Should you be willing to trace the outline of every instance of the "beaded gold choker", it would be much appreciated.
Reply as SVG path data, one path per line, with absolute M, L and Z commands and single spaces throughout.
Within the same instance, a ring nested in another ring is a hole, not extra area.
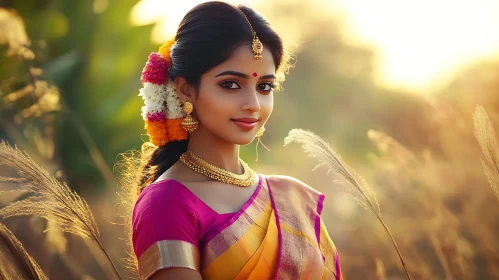
M 193 170 L 201 174 L 214 180 L 220 181 L 227 184 L 230 184 L 242 187 L 247 187 L 252 186 L 255 182 L 256 177 L 256 173 L 241 159 L 239 159 L 244 171 L 243 174 L 236 174 L 225 170 L 208 163 L 195 155 L 191 151 L 187 151 L 180 156 L 180 161 Z

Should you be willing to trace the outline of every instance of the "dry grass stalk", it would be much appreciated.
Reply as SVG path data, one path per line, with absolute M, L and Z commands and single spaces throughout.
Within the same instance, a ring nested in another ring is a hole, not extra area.
M 7 273 L 5 269 L 1 264 L 0 267 L 0 280 L 8 280 L 7 277 Z
M 17 279 L 31 279 L 36 280 L 43 279 L 47 279 L 47 278 L 37 263 L 26 251 L 19 240 L 14 235 L 10 230 L 1 223 L 0 222 L 0 279 L 13 279 L 14 277 Z M 3 254 L 4 259 L 1 258 L 2 254 Z M 17 275 L 12 275 L 13 272 Z
M 132 239 L 132 221 L 131 219 L 134 207 L 142 188 L 153 182 L 147 181 L 143 182 L 145 178 L 152 178 L 152 174 L 156 171 L 154 169 L 143 171 L 144 167 L 148 160 L 154 152 L 156 148 L 152 143 L 146 142 L 141 146 L 141 150 L 133 150 L 120 154 L 120 158 L 117 160 L 113 170 L 117 174 L 120 190 L 118 194 L 120 198 L 118 215 L 123 219 L 123 224 L 127 238 L 126 242 L 127 252 L 127 257 L 122 259 L 123 265 L 126 269 L 128 278 L 135 279 L 139 277 L 138 272 L 138 262 L 133 250 Z
M 376 271 L 377 279 L 380 280 L 385 280 L 387 279 L 386 274 L 385 268 L 383 263 L 381 259 L 377 258 L 376 259 Z
M 36 80 L 35 86 L 29 85 L 24 88 L 35 89 L 29 93 L 33 99 L 35 96 L 37 99 L 35 103 L 16 114 L 15 119 L 16 123 L 21 124 L 25 119 L 32 118 L 36 118 L 51 112 L 57 111 L 61 110 L 60 95 L 59 89 L 53 85 L 49 85 L 46 81 L 42 81 Z M 6 97 L 12 100 L 19 97 L 11 93 Z
M 499 200 L 499 148 L 497 145 L 494 128 L 485 110 L 482 106 L 478 105 L 477 106 L 473 114 L 475 130 L 475 134 L 486 160 L 481 159 L 484 168 L 484 172 L 498 200 Z
M 25 215 L 33 215 L 54 221 L 62 231 L 72 233 L 92 241 L 97 245 L 106 256 L 112 266 L 117 277 L 122 279 L 107 252 L 100 241 L 100 234 L 90 209 L 86 201 L 73 191 L 65 184 L 61 183 L 33 161 L 30 156 L 16 148 L 10 147 L 6 142 L 0 142 L 0 166 L 5 165 L 17 171 L 21 179 L 18 181 L 14 181 L 18 186 L 29 191 L 33 195 L 10 204 L 0 210 L 0 216 L 3 218 Z
M 37 76 L 42 75 L 43 70 L 39 68 L 33 67 L 29 61 L 35 59 L 35 55 L 30 46 L 31 42 L 26 32 L 23 20 L 15 10 L 8 10 L 0 7 L 0 45 L 8 44 L 7 56 L 17 55 L 23 62 L 27 69 L 27 73 L 31 83 L 22 88 L 10 93 L 0 101 L 0 105 L 4 103 L 14 102 L 19 99 L 27 95 L 31 98 L 33 104 L 29 107 L 22 110 L 14 116 L 14 121 L 18 124 L 29 118 L 36 118 L 55 111 L 61 111 L 67 115 L 77 129 L 89 151 L 91 156 L 109 186 L 115 183 L 109 167 L 106 163 L 88 131 L 78 119 L 74 112 L 66 108 L 61 96 L 59 88 L 44 81 L 38 80 Z
M 139 172 L 144 161 L 142 157 L 146 157 L 153 148 L 143 144 L 141 152 L 134 150 L 120 154 L 120 159 L 115 163 L 114 170 L 119 182 L 120 190 L 118 194 L 120 198 L 120 210 L 118 214 L 123 220 L 123 224 L 127 238 L 126 242 L 127 252 L 127 257 L 122 260 L 123 264 L 126 269 L 128 278 L 138 279 L 138 262 L 133 251 L 132 238 L 132 225 L 131 220 L 133 209 L 139 195 L 138 187 L 138 182 L 143 174 Z
M 330 148 L 329 144 L 318 136 L 311 132 L 300 129 L 292 129 L 285 139 L 285 146 L 293 141 L 302 144 L 302 147 L 309 156 L 318 160 L 319 164 L 314 169 L 324 167 L 328 170 L 328 174 L 332 171 L 337 173 L 344 177 L 350 184 L 346 186 L 348 191 L 358 203 L 362 205 L 366 209 L 375 215 L 389 236 L 395 248 L 408 279 L 411 279 L 405 263 L 394 238 L 382 217 L 379 205 L 374 191 L 363 178 L 347 165 L 343 161 L 336 151 Z
M 448 262 L 445 256 L 443 251 L 443 247 L 441 243 L 435 234 L 430 234 L 429 238 L 430 238 L 432 246 L 434 249 L 436 253 L 443 270 L 445 274 L 445 278 L 446 280 L 453 279 L 452 277 L 452 273 Z

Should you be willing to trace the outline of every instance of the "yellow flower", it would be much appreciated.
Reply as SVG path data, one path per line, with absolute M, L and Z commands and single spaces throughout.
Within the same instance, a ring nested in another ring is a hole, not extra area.
M 175 37 L 169 40 L 160 47 L 158 52 L 159 52 L 164 59 L 167 60 L 167 66 L 170 67 L 171 65 L 171 60 L 170 56 L 171 48 L 175 43 Z

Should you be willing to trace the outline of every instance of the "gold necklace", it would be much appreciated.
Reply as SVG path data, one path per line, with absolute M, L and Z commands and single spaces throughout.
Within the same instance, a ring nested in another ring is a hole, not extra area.
M 205 176 L 215 180 L 220 181 L 227 184 L 231 184 L 242 187 L 248 187 L 254 184 L 256 176 L 254 171 L 241 159 L 238 159 L 242 165 L 244 172 L 243 174 L 236 174 L 220 168 L 213 165 L 196 156 L 190 151 L 185 151 L 180 157 L 180 161 L 193 170 L 204 175 Z

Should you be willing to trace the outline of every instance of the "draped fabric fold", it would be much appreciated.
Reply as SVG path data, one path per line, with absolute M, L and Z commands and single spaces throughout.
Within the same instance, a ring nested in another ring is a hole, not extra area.
M 273 176 L 267 179 L 272 203 L 276 218 L 279 237 L 279 250 L 278 263 L 274 279 L 333 279 L 338 280 L 342 279 L 337 251 L 329 236 L 320 216 L 323 207 L 324 195 L 316 191 L 305 184 L 293 178 Z
M 152 271 L 168 267 L 184 267 L 198 270 L 204 279 L 324 279 L 343 280 L 337 252 L 320 217 L 324 196 L 296 179 L 282 176 L 260 176 L 260 185 L 248 204 L 225 223 L 196 246 L 186 242 L 160 240 L 152 246 L 140 257 L 139 262 L 142 279 L 148 279 L 142 275 L 142 271 Z

